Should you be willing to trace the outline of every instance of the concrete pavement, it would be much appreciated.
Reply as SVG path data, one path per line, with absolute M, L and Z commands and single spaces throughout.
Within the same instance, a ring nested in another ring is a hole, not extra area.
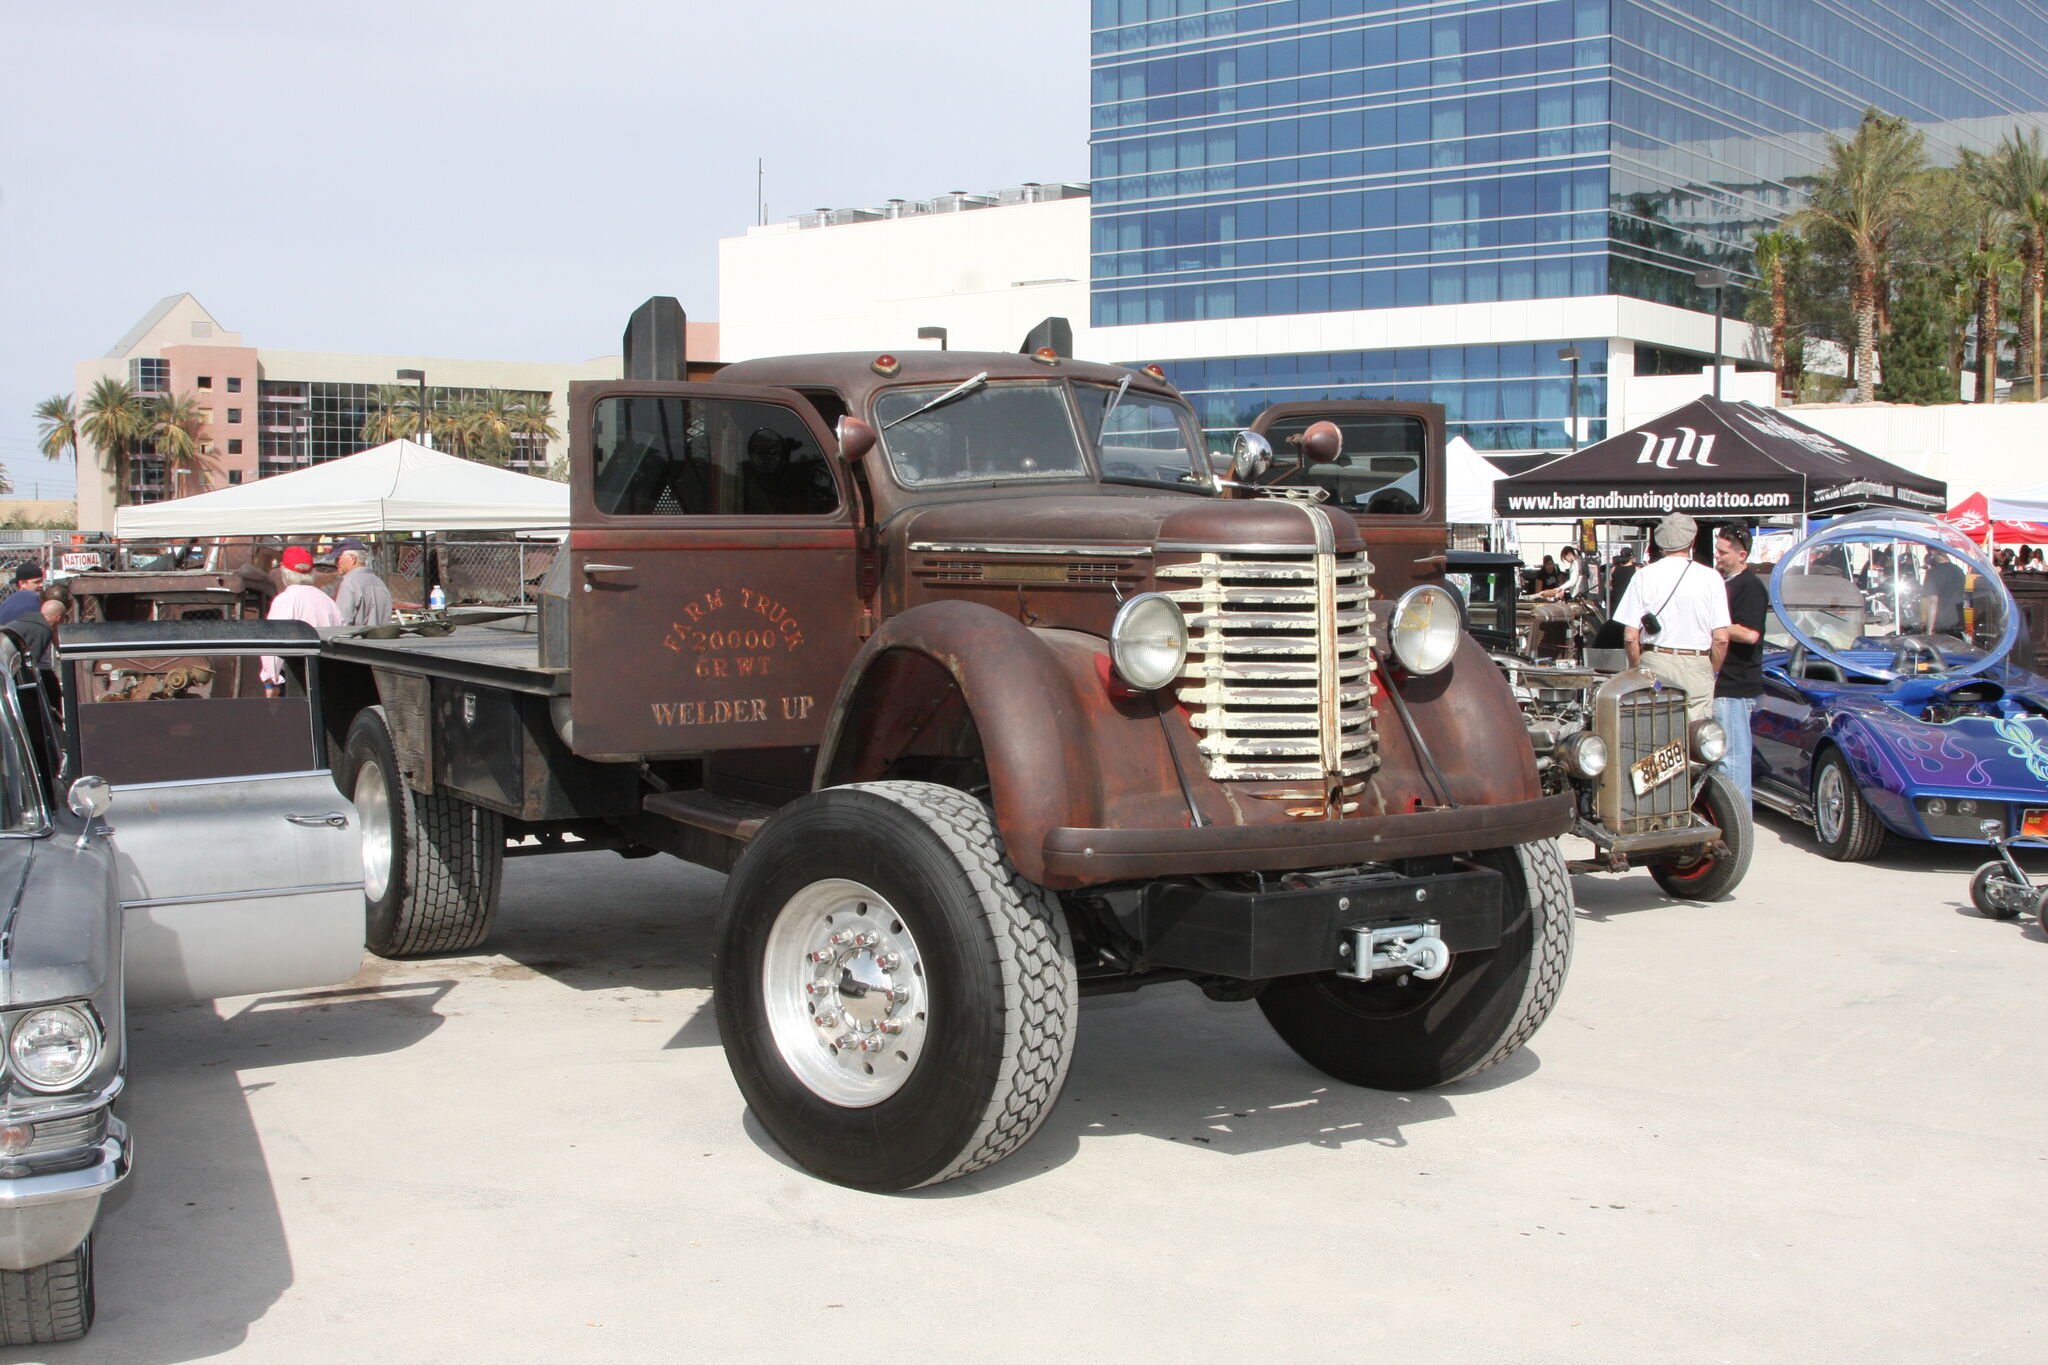
M 749 1121 L 725 1067 L 709 1003 L 707 943 L 721 879 L 671 861 L 593 854 L 514 861 L 490 954 L 371 967 L 345 988 L 139 1014 L 126 1114 L 138 1137 L 137 1173 L 100 1224 L 100 1322 L 84 1343 L 0 1358 L 147 1365 L 196 1360 L 339 1362 L 943 1361 L 1345 1359 L 1508 1362 L 2042 1361 L 2048 1318 L 2038 1286 L 2048 1193 L 2048 944 L 2037 927 L 1987 922 L 1967 908 L 1968 851 L 1895 844 L 1871 865 L 1826 862 L 1794 826 L 1766 816 L 1749 880 L 1727 903 L 1669 903 L 1645 874 L 1578 878 L 1579 953 L 1558 1011 L 1523 1053 L 1477 1080 L 1425 1095 L 1352 1091 L 1300 1064 L 1248 1005 L 1213 1004 L 1186 986 L 1087 1001 L 1073 1074 L 1058 1112 L 1032 1144 L 999 1168 L 915 1196 L 868 1196 L 817 1182 L 789 1166 Z

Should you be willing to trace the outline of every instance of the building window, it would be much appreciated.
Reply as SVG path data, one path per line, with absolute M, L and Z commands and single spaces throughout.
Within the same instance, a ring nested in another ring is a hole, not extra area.
M 227 422 L 230 424 L 240 424 L 242 421 L 242 409 L 232 407 L 227 409 Z
M 230 393 L 240 393 L 242 390 L 242 382 L 240 377 L 228 377 L 226 380 L 226 391 Z
M 240 438 L 230 438 L 227 442 L 227 453 L 231 455 L 241 455 L 243 443 Z
M 129 360 L 129 384 L 139 393 L 150 394 L 167 392 L 169 385 L 169 362 L 162 357 L 137 357 Z
M 227 473 L 227 480 L 229 485 L 240 485 L 243 481 L 243 471 L 239 470 L 229 470 Z M 238 446 L 240 442 L 233 442 L 232 445 Z
M 206 424 L 211 424 L 213 420 L 213 410 L 209 407 L 199 409 L 200 420 Z
M 201 390 L 208 390 L 212 388 L 212 380 L 211 376 L 199 376 L 196 380 L 196 387 Z

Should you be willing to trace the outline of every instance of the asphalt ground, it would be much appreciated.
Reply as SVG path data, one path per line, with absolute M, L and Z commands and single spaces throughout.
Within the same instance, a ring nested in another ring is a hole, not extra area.
M 1330 1083 L 1281 1046 L 1252 1005 L 1211 1003 L 1185 985 L 1089 1000 L 1065 1097 L 1038 1137 L 1001 1167 L 911 1196 L 869 1196 L 818 1182 L 788 1165 L 750 1120 L 725 1067 L 709 1002 L 707 944 L 722 879 L 668 860 L 584 854 L 513 861 L 491 953 L 369 967 L 347 987 L 138 1014 L 126 1115 L 139 1141 L 136 1173 L 101 1216 L 98 1325 L 82 1343 L 0 1358 L 135 1365 L 210 1359 L 280 1362 L 950 1361 L 1344 1359 L 1515 1362 L 2043 1361 L 2048 1350 L 2040 1271 L 2048 1240 L 2047 940 L 2033 923 L 1991 923 L 1967 908 L 1970 850 L 1895 844 L 1870 864 L 1829 863 L 1793 825 L 1766 816 L 1747 883 L 1718 905 L 1670 903 L 1645 874 L 1577 878 L 1579 948 L 1559 1009 L 1529 1047 L 1489 1074 L 1437 1092 L 1388 1095 Z

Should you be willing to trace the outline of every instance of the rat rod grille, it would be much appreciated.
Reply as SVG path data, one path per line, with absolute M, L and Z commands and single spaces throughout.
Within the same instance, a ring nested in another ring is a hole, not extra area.
M 1673 741 L 1684 745 L 1687 737 L 1687 711 L 1684 693 L 1667 687 L 1637 691 L 1620 698 L 1616 712 L 1616 730 L 1611 759 L 1603 780 L 1612 783 L 1613 796 L 1618 802 L 1617 833 L 1632 834 L 1682 824 L 1689 816 L 1691 760 L 1682 773 L 1638 796 L 1629 777 L 1631 765 Z
M 1291 815 L 1330 818 L 1353 810 L 1365 777 L 1377 764 L 1372 682 L 1369 562 L 1363 552 L 1204 551 L 1197 562 L 1158 566 L 1159 579 L 1195 579 L 1197 586 L 1167 591 L 1188 615 L 1189 653 L 1178 695 L 1188 710 L 1212 779 L 1305 782 L 1309 788 L 1281 796 L 1316 803 Z

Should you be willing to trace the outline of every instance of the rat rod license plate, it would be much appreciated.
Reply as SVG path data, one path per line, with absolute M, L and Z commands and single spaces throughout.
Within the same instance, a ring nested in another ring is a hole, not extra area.
M 1631 765 L 1630 773 L 1634 794 L 1641 796 L 1675 777 L 1684 770 L 1684 747 L 1682 741 L 1674 741 L 1658 749 Z

